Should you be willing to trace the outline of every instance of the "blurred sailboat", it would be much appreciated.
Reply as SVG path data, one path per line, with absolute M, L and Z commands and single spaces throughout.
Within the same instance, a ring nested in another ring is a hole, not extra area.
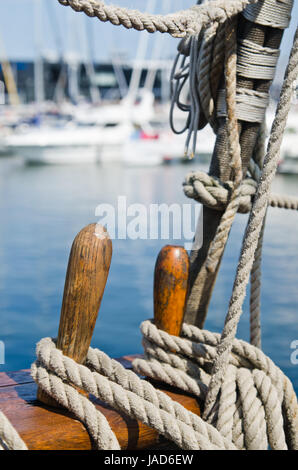
M 283 140 L 281 147 L 281 159 L 278 168 L 278 172 L 284 174 L 293 174 L 298 175 L 298 112 L 292 111 L 289 115 L 285 132 Z
M 104 159 L 121 160 L 121 148 L 134 131 L 134 125 L 142 125 L 149 119 L 153 112 L 153 96 L 147 92 L 141 92 L 138 96 L 138 100 L 134 103 L 125 99 L 118 104 L 103 105 L 94 109 L 84 110 L 76 109 L 73 120 L 63 127 L 45 126 L 21 129 L 8 136 L 4 140 L 4 144 L 7 150 L 19 155 L 28 163 L 43 164 L 65 164 L 98 162 Z
M 287 122 L 280 150 L 280 160 L 278 164 L 277 172 L 281 174 L 294 175 L 298 175 L 298 114 L 297 99 L 293 100 L 292 108 L 288 116 Z M 266 121 L 267 123 L 267 129 L 271 129 L 275 114 L 275 107 L 270 107 L 267 113 Z M 268 144 L 268 138 L 267 141 Z
M 104 163 L 117 161 L 129 165 L 154 165 L 175 159 L 182 159 L 184 152 L 184 136 L 176 136 L 170 131 L 168 121 L 168 94 L 166 90 L 171 63 L 161 58 L 163 36 L 157 36 L 151 59 L 146 59 L 148 46 L 148 34 L 141 35 L 132 69 L 132 74 L 129 84 L 125 82 L 125 78 L 119 57 L 113 57 L 112 62 L 121 98 L 119 102 L 102 102 L 98 87 L 94 85 L 94 58 L 88 42 L 88 30 L 80 27 L 78 23 L 79 17 L 70 16 L 67 36 L 71 51 L 66 55 L 61 48 L 59 37 L 59 24 L 52 24 L 55 34 L 60 63 L 65 65 L 61 69 L 61 75 L 57 82 L 55 97 L 59 97 L 56 118 L 50 119 L 46 112 L 44 83 L 41 24 L 42 6 L 40 0 L 35 0 L 35 15 L 36 23 L 35 40 L 36 46 L 35 75 L 35 113 L 38 118 L 19 126 L 14 126 L 14 131 L 2 139 L 2 146 L 6 152 L 11 152 L 22 157 L 26 163 L 41 164 L 66 164 L 99 162 Z M 91 103 L 80 103 L 78 73 L 79 60 L 73 47 L 79 34 L 80 44 L 85 45 L 84 63 L 90 82 L 90 93 Z M 156 76 L 159 70 L 162 78 L 162 104 L 157 111 L 153 89 Z M 204 144 L 203 153 L 211 153 L 214 139 L 211 129 L 201 140 Z M 65 96 L 62 87 L 68 81 L 68 91 L 71 101 L 66 108 L 63 102 Z M 146 10 L 154 12 L 156 0 L 148 0 Z M 147 72 L 144 88 L 141 88 L 142 73 L 146 68 Z M 49 18 L 52 12 L 48 10 Z

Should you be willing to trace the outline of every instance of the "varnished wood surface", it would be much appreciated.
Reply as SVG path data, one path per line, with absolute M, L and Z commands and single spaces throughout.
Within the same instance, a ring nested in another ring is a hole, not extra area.
M 28 446 L 29 450 L 92 450 L 92 444 L 88 434 L 82 423 L 72 417 L 70 413 L 61 409 L 48 407 L 36 400 L 37 387 L 33 381 L 28 370 L 0 374 L 0 408 L 12 423 Z M 166 444 L 155 431 L 141 423 L 128 418 L 93 399 L 97 408 L 102 411 L 108 420 L 120 443 L 122 449 L 142 449 L 152 447 L 157 448 L 160 444 L 165 450 Z M 199 414 L 200 410 L 196 398 L 176 390 L 172 390 L 159 384 L 159 388 L 164 390 L 171 398 L 179 402 L 194 413 Z M 118 360 L 127 368 L 131 368 L 131 362 L 135 356 L 128 356 Z
M 187 252 L 183 247 L 179 246 L 167 245 L 161 249 L 156 262 L 154 277 L 154 320 L 156 327 L 172 335 L 179 336 L 180 334 L 184 316 L 188 287 L 189 265 L 189 260 Z
M 76 362 L 81 363 L 85 360 L 90 344 L 97 317 L 104 291 L 109 271 L 112 255 L 112 243 L 105 229 L 101 227 L 101 234 L 97 235 L 95 230 L 100 228 L 95 224 L 90 224 L 78 233 L 72 245 L 66 277 L 57 343 L 57 348 L 61 350 L 64 354 L 74 359 Z
M 75 238 L 70 253 L 65 283 L 57 342 L 57 348 L 61 350 L 63 354 L 73 359 L 78 363 L 84 362 L 90 345 L 105 287 L 109 271 L 112 255 L 112 243 L 107 233 L 106 229 L 98 224 L 90 224 L 81 230 Z M 44 403 L 52 406 L 56 403 L 41 390 L 38 390 L 38 399 Z

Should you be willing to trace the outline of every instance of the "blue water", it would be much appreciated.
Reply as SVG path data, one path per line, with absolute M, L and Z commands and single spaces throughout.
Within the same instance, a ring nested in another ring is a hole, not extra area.
M 185 173 L 196 167 L 179 165 L 150 168 L 124 168 L 120 166 L 27 167 L 17 158 L 1 158 L 0 163 L 0 306 L 1 318 L 0 339 L 5 345 L 5 364 L 0 365 L 0 371 L 29 368 L 34 359 L 35 344 L 44 336 L 56 336 L 68 257 L 72 241 L 77 232 L 88 223 L 96 221 L 95 208 L 100 203 L 116 204 L 118 194 L 127 196 L 128 203 L 182 203 L 188 202 L 180 189 Z M 160 248 L 171 240 L 127 240 L 113 241 L 113 258 L 109 277 L 93 338 L 92 344 L 115 356 L 142 351 L 139 325 L 142 320 L 153 317 L 152 285 L 155 260 Z M 291 363 L 291 343 L 298 338 L 298 214 L 270 208 L 266 227 L 263 267 L 262 318 L 263 326 L 263 348 L 291 379 L 298 392 L 298 366 Z M 238 215 L 232 231 L 210 307 L 206 328 L 221 332 L 229 300 L 243 232 L 247 216 Z M 278 175 L 273 186 L 276 191 L 298 194 L 298 178 Z M 248 297 L 238 331 L 238 337 L 248 340 Z

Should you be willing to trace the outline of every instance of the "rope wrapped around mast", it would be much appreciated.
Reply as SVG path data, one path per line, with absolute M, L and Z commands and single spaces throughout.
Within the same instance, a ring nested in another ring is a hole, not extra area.
M 173 115 L 176 106 L 186 114 L 184 131 L 187 131 L 185 154 L 193 157 L 199 150 L 199 137 L 198 130 L 209 123 L 217 135 L 216 142 L 210 166 L 210 174 L 219 178 L 229 186 L 229 197 L 221 211 L 213 200 L 214 207 L 207 202 L 203 211 L 203 222 L 205 227 L 211 227 L 206 232 L 203 247 L 199 250 L 191 250 L 191 274 L 190 289 L 184 321 L 203 327 L 216 277 L 236 212 L 244 210 L 236 203 L 243 204 L 242 194 L 252 189 L 239 184 L 239 177 L 231 167 L 233 152 L 231 144 L 230 127 L 228 114 L 230 77 L 237 75 L 236 94 L 233 90 L 235 105 L 232 115 L 238 119 L 238 132 L 240 136 L 243 178 L 252 178 L 258 183 L 263 165 L 266 136 L 265 114 L 269 99 L 269 90 L 279 54 L 278 48 L 282 35 L 282 30 L 289 22 L 293 0 L 282 0 L 283 6 L 279 8 L 280 0 L 261 0 L 250 7 L 250 19 L 253 23 L 243 19 L 246 13 L 246 8 L 238 18 L 237 47 L 237 60 L 234 68 L 229 67 L 226 59 L 228 35 L 224 25 L 211 25 L 200 33 L 196 39 L 182 39 L 172 73 L 172 96 L 171 119 L 172 127 L 175 132 Z M 255 261 L 252 268 L 251 303 L 252 344 L 260 347 L 260 330 L 256 331 L 256 325 L 260 325 L 260 262 L 262 239 L 261 234 Z M 190 175 L 184 188 L 188 194 L 202 201 L 206 200 L 206 193 L 201 175 L 197 178 Z M 297 205 L 295 198 L 283 196 L 272 199 L 273 205 L 296 209 Z M 268 3 L 274 12 L 276 7 L 279 13 L 272 24 L 264 12 L 268 11 Z M 198 48 L 194 61 L 190 54 L 190 41 L 197 41 Z M 179 99 L 189 82 L 189 104 Z M 264 30 L 268 22 L 279 29 Z M 237 188 L 239 201 L 235 200 L 235 188 Z M 183 62 L 183 67 L 179 67 L 179 59 Z M 236 140 L 235 125 L 234 127 L 234 143 Z M 248 209 L 250 204 L 248 199 L 246 203 Z M 218 208 L 218 213 L 212 210 Z
M 102 352 L 90 348 L 85 365 L 77 364 L 57 349 L 54 339 L 45 338 L 37 346 L 37 360 L 32 366 L 32 375 L 39 387 L 61 404 L 71 410 L 85 424 L 98 449 L 119 450 L 120 446 L 108 423 L 87 398 L 78 392 L 77 387 L 90 393 L 131 417 L 135 418 L 152 427 L 184 449 L 224 450 L 249 449 L 298 449 L 298 408 L 297 397 L 289 380 L 271 360 L 257 347 L 235 339 L 236 333 L 249 276 L 259 244 L 270 196 L 270 188 L 277 166 L 281 142 L 291 102 L 294 82 L 298 74 L 298 29 L 296 31 L 294 42 L 263 166 L 243 243 L 232 295 L 223 332 L 219 335 L 184 324 L 181 339 L 158 330 L 150 321 L 142 324 L 146 360 L 135 360 L 134 367 L 137 372 L 165 381 L 197 395 L 205 401 L 203 419 L 188 411 L 132 372 L 125 369 Z M 241 191 L 241 169 L 239 165 L 239 144 L 235 112 L 236 98 L 236 69 L 233 19 L 225 24 L 227 36 L 225 55 L 227 120 L 231 160 L 235 176 L 231 199 L 227 201 L 227 207 L 236 213 L 240 205 Z M 26 447 L 4 416 L 0 415 L 0 439 L 3 448 Z M 231 222 L 226 220 L 228 228 Z M 77 0 L 81 5 L 84 0 Z
M 218 118 L 227 116 L 226 101 L 226 90 L 223 86 L 222 76 L 224 71 L 225 51 L 225 25 L 215 20 L 196 34 L 181 40 L 171 74 L 171 86 L 172 102 L 170 116 L 170 123 L 173 130 L 177 135 L 187 131 L 185 154 L 193 158 L 196 153 L 199 129 L 203 128 L 208 122 L 216 134 L 218 130 Z M 237 75 L 243 78 L 254 79 L 273 80 L 279 53 L 278 49 L 260 46 L 249 40 L 245 39 L 238 41 L 236 71 Z M 269 94 L 251 89 L 247 89 L 237 86 L 236 93 L 236 117 L 242 121 L 263 123 L 269 102 Z M 279 0 L 262 0 L 249 6 L 249 20 L 261 25 L 267 25 L 274 15 L 274 26 L 281 29 L 286 28 L 289 23 L 293 0 L 283 0 L 281 9 Z M 174 112 L 176 107 L 186 114 L 185 125 L 182 130 L 177 130 L 174 121 Z M 181 100 L 185 88 L 189 89 L 186 103 Z M 211 6 L 213 2 L 205 0 L 200 6 Z M 243 16 L 246 17 L 247 7 L 243 10 Z M 276 14 L 276 7 L 280 14 Z M 267 16 L 268 10 L 272 12 Z
M 195 394 L 205 402 L 203 419 L 190 412 L 132 372 L 128 371 L 101 351 L 90 348 L 84 365 L 77 364 L 56 348 L 55 341 L 46 337 L 37 346 L 37 360 L 32 366 L 32 376 L 41 388 L 59 403 L 68 408 L 85 424 L 97 447 L 101 449 L 119 450 L 120 446 L 108 423 L 87 398 L 78 392 L 77 388 L 84 390 L 128 415 L 149 425 L 184 449 L 219 450 L 255 449 L 264 450 L 269 448 L 279 450 L 298 449 L 298 408 L 297 397 L 289 380 L 282 372 L 259 348 L 234 338 L 240 317 L 246 285 L 266 212 L 271 181 L 275 173 L 279 150 L 293 91 L 292 85 L 298 73 L 298 34 L 297 30 L 278 109 L 273 126 L 263 170 L 263 177 L 260 181 L 244 242 L 226 322 L 222 335 L 202 330 L 191 325 L 183 324 L 182 337 L 172 336 L 157 329 L 150 320 L 142 324 L 146 360 L 137 359 L 134 363 L 134 371 L 176 386 Z M 8 443 L 10 436 L 1 434 L 0 438 Z

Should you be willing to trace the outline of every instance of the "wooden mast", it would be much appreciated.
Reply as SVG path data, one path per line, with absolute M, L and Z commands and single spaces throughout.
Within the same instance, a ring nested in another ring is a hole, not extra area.
M 203 246 L 198 250 L 192 250 L 190 257 L 190 292 L 187 304 L 185 316 L 185 321 L 198 327 L 203 328 L 212 294 L 221 262 L 222 257 L 219 258 L 214 272 L 208 271 L 206 267 L 206 261 L 211 243 L 214 238 L 222 217 L 223 212 L 211 209 L 207 207 L 203 207 Z M 249 40 L 260 46 L 268 47 L 278 49 L 280 45 L 283 34 L 283 30 L 253 23 L 246 19 L 239 13 L 238 30 L 237 38 Z M 209 170 L 209 174 L 218 178 L 224 182 L 228 181 L 231 176 L 231 172 L 229 162 L 227 144 L 227 130 L 225 119 L 219 118 L 219 129 L 213 154 Z M 238 122 L 241 151 L 243 174 L 245 178 L 249 162 L 253 153 L 260 129 L 260 124 L 242 121 Z M 237 85 L 242 88 L 252 89 L 257 91 L 268 92 L 272 81 L 271 80 L 249 79 L 237 76 Z

